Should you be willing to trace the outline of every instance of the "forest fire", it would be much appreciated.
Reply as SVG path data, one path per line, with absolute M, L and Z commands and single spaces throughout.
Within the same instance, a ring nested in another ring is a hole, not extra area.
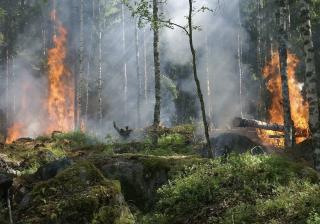
M 295 72 L 299 62 L 299 59 L 294 54 L 290 53 L 288 55 L 288 70 L 287 68 L 288 75 L 289 91 L 291 107 L 291 115 L 294 125 L 295 129 L 300 130 L 301 133 L 296 132 L 296 143 L 299 143 L 305 140 L 309 135 L 309 128 L 308 124 L 309 118 L 309 108 L 308 104 L 304 99 L 301 92 L 301 85 L 296 79 Z M 282 125 L 284 124 L 283 112 L 282 99 L 282 93 L 281 78 L 279 70 L 279 54 L 275 53 L 272 57 L 272 61 L 263 68 L 263 73 L 264 77 L 268 80 L 267 87 L 271 94 L 272 100 L 271 104 L 268 111 L 269 115 L 269 122 Z M 258 132 L 259 136 L 263 142 L 278 147 L 284 147 L 284 138 L 272 137 L 273 136 L 283 136 L 283 133 L 269 130 L 263 130 L 259 129 Z
M 11 143 L 15 140 L 22 136 L 21 130 L 23 129 L 23 125 L 19 123 L 14 123 L 12 127 L 9 128 L 8 133 L 8 138 L 7 136 L 6 142 L 7 144 Z
M 67 41 L 67 31 L 66 29 L 57 18 L 55 11 L 53 11 L 51 15 L 52 20 L 56 28 L 56 32 L 53 37 L 53 48 L 48 50 L 48 78 L 47 76 L 48 86 L 43 96 L 45 97 L 40 100 L 42 105 L 41 110 L 36 112 L 37 114 L 32 114 L 30 107 L 30 103 L 33 99 L 29 96 L 31 84 L 26 85 L 22 84 L 22 90 L 25 94 L 22 95 L 20 109 L 24 114 L 22 121 L 21 118 L 15 121 L 12 126 L 8 130 L 6 143 L 11 143 L 18 138 L 25 137 L 25 135 L 46 134 L 52 133 L 54 131 L 62 131 L 64 132 L 73 130 L 74 126 L 74 86 L 73 77 L 66 65 L 65 62 L 67 51 L 66 47 Z M 27 129 L 35 125 L 30 123 L 35 122 L 28 117 L 40 117 L 42 118 L 37 127 L 36 130 L 32 130 L 32 133 Z M 27 90 L 24 86 L 28 86 Z
M 69 131 L 73 129 L 74 113 L 74 90 L 73 79 L 71 73 L 65 64 L 66 54 L 67 30 L 63 26 L 56 18 L 55 11 L 53 11 L 52 16 L 53 22 L 58 26 L 57 30 L 58 34 L 53 37 L 54 48 L 50 49 L 48 53 L 48 66 L 49 92 L 47 101 L 45 106 L 48 112 L 49 118 L 49 123 L 46 132 L 47 133 L 58 130 L 61 131 Z

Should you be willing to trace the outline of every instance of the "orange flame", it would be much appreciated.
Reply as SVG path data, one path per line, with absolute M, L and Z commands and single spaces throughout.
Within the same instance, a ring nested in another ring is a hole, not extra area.
M 8 136 L 6 140 L 6 143 L 9 144 L 13 142 L 15 140 L 21 137 L 22 137 L 21 129 L 22 131 L 24 127 L 25 126 L 19 123 L 14 123 L 13 126 L 10 127 L 8 131 Z
M 46 132 L 59 131 L 69 131 L 73 129 L 74 123 L 74 88 L 73 79 L 71 73 L 65 64 L 66 55 L 67 31 L 63 25 L 55 20 L 57 18 L 54 11 L 52 13 L 52 17 L 56 26 L 58 27 L 57 30 L 58 34 L 53 37 L 54 48 L 48 50 L 48 65 L 49 93 L 46 105 L 48 111 L 49 119 L 49 125 Z
M 302 89 L 302 85 L 296 79 L 295 72 L 299 62 L 297 56 L 291 53 L 288 53 L 288 66 L 287 70 L 288 76 L 289 93 L 291 108 L 291 117 L 293 121 L 295 129 L 299 130 L 305 136 L 300 136 L 296 137 L 296 143 L 300 143 L 309 137 L 309 127 L 308 123 L 309 119 L 309 105 L 304 99 L 301 93 Z M 282 94 L 282 85 L 280 72 L 279 59 L 279 54 L 275 52 L 272 56 L 271 62 L 266 65 L 263 69 L 263 76 L 268 80 L 267 85 L 268 90 L 271 93 L 272 101 L 268 111 L 269 115 L 269 122 L 284 125 L 283 108 L 282 103 L 283 99 Z M 273 131 L 265 130 L 258 130 L 258 134 L 262 141 L 268 144 L 279 147 L 284 147 L 284 138 L 270 138 L 270 136 L 282 136 L 283 133 Z
M 31 117 L 39 116 L 40 118 L 44 113 L 46 116 L 41 122 L 41 126 L 36 133 L 31 134 L 48 134 L 54 131 L 61 131 L 65 132 L 73 130 L 74 126 L 74 82 L 73 77 L 65 62 L 67 51 L 66 47 L 67 43 L 67 31 L 65 28 L 57 18 L 55 11 L 52 11 L 51 18 L 57 28 L 53 38 L 54 47 L 48 51 L 48 95 L 43 101 L 43 111 L 39 111 L 38 114 L 32 114 Z M 21 121 L 16 121 L 8 130 L 8 136 L 5 143 L 11 143 L 15 140 L 29 134 L 30 135 L 28 127 L 32 121 L 29 119 L 25 119 Z M 21 111 L 27 112 L 28 102 L 33 99 L 27 99 L 28 92 L 25 88 L 27 85 L 22 84 L 22 90 L 27 94 L 24 94 L 21 100 Z

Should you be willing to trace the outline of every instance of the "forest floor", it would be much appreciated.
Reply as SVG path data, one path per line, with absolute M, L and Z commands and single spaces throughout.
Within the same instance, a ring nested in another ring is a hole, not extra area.
M 102 142 L 95 138 L 80 132 L 68 133 L 56 133 L 51 136 L 42 136 L 35 139 L 21 139 L 0 149 L 0 194 L 2 198 L 0 204 L 0 223 L 10 223 L 7 206 L 5 180 L 11 184 L 10 197 L 13 222 L 22 224 L 59 223 L 81 224 L 90 223 L 98 224 L 161 223 L 165 224 L 184 223 L 196 224 L 215 223 L 320 223 L 320 175 L 310 167 L 309 144 L 306 142 L 287 152 L 258 155 L 253 155 L 249 152 L 253 144 L 247 139 L 232 135 L 223 138 L 231 138 L 227 142 L 232 148 L 231 152 L 213 160 L 201 157 L 205 154 L 203 141 L 195 136 L 195 128 L 190 125 L 185 125 L 163 130 L 157 146 L 152 145 L 147 131 L 141 141 L 125 142 L 109 138 Z

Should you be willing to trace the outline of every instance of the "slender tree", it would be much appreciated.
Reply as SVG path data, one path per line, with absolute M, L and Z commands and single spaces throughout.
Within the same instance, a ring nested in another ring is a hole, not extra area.
M 312 136 L 313 147 L 314 153 L 314 163 L 316 170 L 320 171 L 320 133 L 319 110 L 319 97 L 318 86 L 317 84 L 319 79 L 316 73 L 314 52 L 314 48 L 312 31 L 310 11 L 310 1 L 306 0 L 300 0 L 301 8 L 301 17 L 302 21 L 301 32 L 303 40 L 304 45 L 305 61 L 306 69 L 305 73 L 306 81 L 307 99 L 309 103 L 309 124 Z
M 98 3 L 98 56 L 98 80 L 98 121 L 99 126 L 98 129 L 100 130 L 102 127 L 103 116 L 102 99 L 102 91 L 103 87 L 102 78 L 102 28 L 101 19 L 102 13 L 101 4 L 101 0 L 99 0 Z
M 284 117 L 285 135 L 285 147 L 292 147 L 294 143 L 294 137 L 293 122 L 291 118 L 291 111 L 289 93 L 288 77 L 287 70 L 288 48 L 287 50 L 288 32 L 287 16 L 288 14 L 287 8 L 288 0 L 278 0 L 279 8 L 279 39 L 278 37 L 279 47 L 278 47 L 280 62 L 280 71 L 282 83 L 282 93 Z
M 155 82 L 155 97 L 154 118 L 154 123 L 153 121 L 154 130 L 157 131 L 159 127 L 160 123 L 160 119 L 161 99 L 161 82 L 160 65 L 160 61 L 159 34 L 160 22 L 159 24 L 158 5 L 158 0 L 153 0 L 153 9 L 152 22 L 154 34 L 153 47 L 154 60 Z M 158 139 L 158 132 L 154 133 L 154 143 L 157 143 Z
M 206 113 L 205 105 L 201 88 L 200 82 L 198 76 L 196 58 L 196 51 L 194 47 L 193 38 L 193 31 L 194 29 L 192 17 L 194 11 L 193 4 L 193 0 L 189 0 L 189 14 L 187 18 L 188 18 L 188 26 L 189 30 L 188 33 L 190 48 L 192 56 L 193 71 L 195 83 L 196 83 L 198 98 L 199 98 L 202 114 L 202 116 L 205 134 L 209 154 L 210 158 L 215 156 L 215 154 L 212 150 L 209 134 L 209 128 L 207 120 Z
M 78 82 L 77 101 L 77 108 L 78 106 L 77 113 L 77 129 L 81 129 L 84 124 L 83 123 L 83 93 L 85 89 L 84 82 L 85 84 L 84 77 L 84 0 L 80 0 L 80 28 L 79 55 L 79 75 Z
M 242 45 L 242 38 L 241 34 L 242 26 L 240 10 L 240 0 L 238 2 L 238 16 L 239 24 L 237 38 L 238 50 L 237 52 L 238 56 L 238 60 L 239 78 L 239 96 L 240 110 L 240 114 L 242 118 L 243 116 L 243 78 L 242 59 L 242 50 L 243 52 Z
M 212 120 L 212 105 L 211 101 L 212 101 L 211 76 L 211 72 L 209 67 L 210 59 L 210 49 L 208 39 L 208 33 L 206 30 L 205 38 L 206 60 L 206 90 L 207 100 L 208 116 L 210 120 L 209 123 L 211 124 L 209 125 L 211 128 Z
M 138 86 L 137 91 L 137 126 L 140 127 L 141 123 L 141 104 L 142 86 L 142 82 L 140 68 L 140 49 L 139 44 L 140 42 L 138 24 L 136 20 L 135 21 L 135 41 L 136 59 L 136 69 Z
M 143 34 L 143 50 L 144 66 L 144 97 L 146 103 L 148 100 L 148 75 L 147 58 L 147 45 L 146 34 L 146 30 L 144 27 Z
M 127 55 L 126 36 L 126 30 L 125 11 L 125 4 L 122 4 L 121 6 L 122 24 L 122 34 L 123 60 L 123 82 L 124 90 L 123 94 L 124 98 L 124 103 L 125 117 L 127 117 L 128 109 L 127 107 L 128 103 L 128 84 L 127 65 Z

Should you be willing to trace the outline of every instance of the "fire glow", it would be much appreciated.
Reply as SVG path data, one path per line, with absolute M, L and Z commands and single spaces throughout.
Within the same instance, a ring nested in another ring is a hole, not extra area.
M 31 125 L 27 118 L 22 122 L 14 122 L 12 126 L 8 130 L 8 135 L 5 143 L 11 143 L 17 139 L 31 134 L 36 135 L 45 134 L 49 134 L 55 131 L 59 131 L 66 132 L 74 129 L 74 100 L 75 96 L 74 91 L 74 81 L 73 76 L 65 63 L 67 51 L 67 30 L 57 18 L 55 11 L 53 11 L 51 15 L 52 21 L 57 28 L 56 32 L 53 36 L 53 48 L 48 50 L 48 84 L 47 93 L 44 94 L 44 99 L 42 99 L 42 111 L 39 111 L 39 114 L 32 114 L 35 116 L 43 117 L 40 123 L 40 126 L 36 132 L 37 133 L 27 133 L 27 127 Z M 29 99 L 23 99 L 21 104 L 25 104 Z M 26 109 L 26 107 L 21 106 L 22 109 Z
M 73 79 L 71 73 L 65 64 L 66 55 L 67 31 L 60 22 L 56 20 L 57 17 L 53 11 L 52 19 L 57 26 L 58 34 L 53 37 L 54 48 L 50 49 L 48 53 L 48 71 L 49 87 L 48 85 L 49 92 L 47 101 L 45 106 L 48 112 L 49 118 L 49 122 L 48 129 L 45 131 L 48 133 L 59 130 L 64 132 L 69 131 L 73 129 L 74 119 L 74 90 Z
M 291 108 L 291 117 L 293 121 L 295 129 L 302 130 L 303 133 L 296 133 L 296 143 L 300 143 L 309 137 L 309 105 L 304 99 L 301 93 L 301 84 L 297 80 L 295 74 L 299 61 L 296 55 L 288 52 L 288 66 L 287 70 L 288 76 L 289 93 Z M 275 52 L 272 56 L 271 62 L 266 65 L 263 69 L 263 76 L 268 80 L 267 87 L 271 95 L 272 101 L 270 106 L 268 110 L 269 116 L 269 122 L 284 125 L 283 109 L 282 102 L 283 101 L 281 79 L 279 61 L 279 54 Z M 264 143 L 272 145 L 278 147 L 284 147 L 284 138 L 272 138 L 269 136 L 283 136 L 283 133 L 274 131 L 266 130 L 258 130 L 259 136 Z

